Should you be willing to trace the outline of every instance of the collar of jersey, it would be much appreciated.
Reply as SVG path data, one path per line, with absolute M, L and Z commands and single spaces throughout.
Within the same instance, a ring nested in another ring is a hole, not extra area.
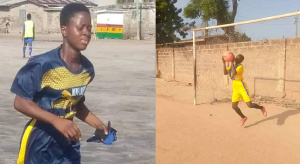
M 64 60 L 62 60 L 60 52 L 62 45 L 61 46 L 57 48 L 57 54 L 59 58 L 62 63 L 70 72 L 74 74 L 78 74 L 82 73 L 83 69 L 84 69 L 83 66 L 78 70 L 72 70 L 67 64 Z M 80 57 L 81 59 L 81 55 L 80 53 Z

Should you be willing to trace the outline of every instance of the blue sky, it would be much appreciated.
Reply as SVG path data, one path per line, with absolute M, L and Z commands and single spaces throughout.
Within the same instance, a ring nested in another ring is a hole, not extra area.
M 237 16 L 236 14 L 235 22 L 239 22 L 262 18 L 284 14 L 289 13 L 296 12 L 298 8 L 300 12 L 300 0 L 239 0 L 238 3 Z M 271 21 L 261 22 L 259 23 L 236 26 L 236 30 L 244 32 L 254 40 L 272 39 L 286 37 L 295 37 L 295 17 L 289 17 L 282 19 L 278 19 Z M 191 0 L 178 0 L 175 6 L 183 9 Z M 216 20 L 209 21 L 209 26 L 213 26 L 216 25 Z M 201 25 L 201 20 L 199 17 L 196 21 L 197 28 Z M 194 21 L 195 20 L 184 18 L 182 11 L 181 16 L 186 22 Z M 299 32 L 300 26 L 299 22 L 300 20 L 300 16 L 299 15 L 298 28 L 298 36 L 300 36 L 300 30 Z M 191 39 L 192 36 L 190 31 L 186 39 Z

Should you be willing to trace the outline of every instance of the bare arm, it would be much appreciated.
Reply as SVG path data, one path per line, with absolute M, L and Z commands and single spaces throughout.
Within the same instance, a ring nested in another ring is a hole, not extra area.
M 107 125 L 106 125 L 95 115 L 88 109 L 84 103 L 84 102 L 80 103 L 76 106 L 77 110 L 76 117 L 85 122 L 91 126 L 97 129 L 103 129 L 106 135 L 107 133 L 108 135 L 108 130 Z
M 22 34 L 21 39 L 23 40 L 24 39 L 25 31 L 25 24 L 23 24 L 22 29 Z
M 228 72 L 226 68 L 226 63 L 223 57 L 222 56 L 223 66 L 223 70 L 225 76 L 226 74 L 227 76 Z
M 34 23 L 33 30 L 33 40 L 35 40 L 35 25 Z
M 60 118 L 57 116 L 40 108 L 34 101 L 25 99 L 17 95 L 15 98 L 14 104 L 14 108 L 18 111 L 34 119 L 51 124 L 52 125 L 59 131 L 69 140 L 78 140 L 81 136 L 80 132 L 78 128 L 72 121 L 65 119 Z
M 234 65 L 235 57 L 233 55 L 233 59 L 231 63 L 232 73 L 232 75 L 236 75 L 237 73 L 235 67 L 234 69 L 235 63 Z
M 22 33 L 21 39 L 23 40 L 24 38 L 24 30 L 23 28 Z

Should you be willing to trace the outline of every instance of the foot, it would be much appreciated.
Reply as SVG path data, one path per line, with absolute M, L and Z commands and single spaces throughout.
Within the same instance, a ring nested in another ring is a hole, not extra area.
M 268 116 L 267 115 L 267 111 L 266 111 L 264 106 L 261 110 L 264 117 Z
M 243 126 L 247 119 L 247 117 L 243 118 L 241 120 L 241 126 Z

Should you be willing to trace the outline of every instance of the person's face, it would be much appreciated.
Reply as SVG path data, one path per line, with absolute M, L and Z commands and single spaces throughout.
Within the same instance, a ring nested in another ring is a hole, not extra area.
M 85 50 L 87 47 L 91 38 L 91 27 L 92 29 L 91 22 L 91 17 L 89 13 L 87 12 L 78 12 L 70 19 L 68 24 L 67 25 L 62 27 L 63 35 L 67 40 L 67 41 L 75 50 L 80 51 Z

